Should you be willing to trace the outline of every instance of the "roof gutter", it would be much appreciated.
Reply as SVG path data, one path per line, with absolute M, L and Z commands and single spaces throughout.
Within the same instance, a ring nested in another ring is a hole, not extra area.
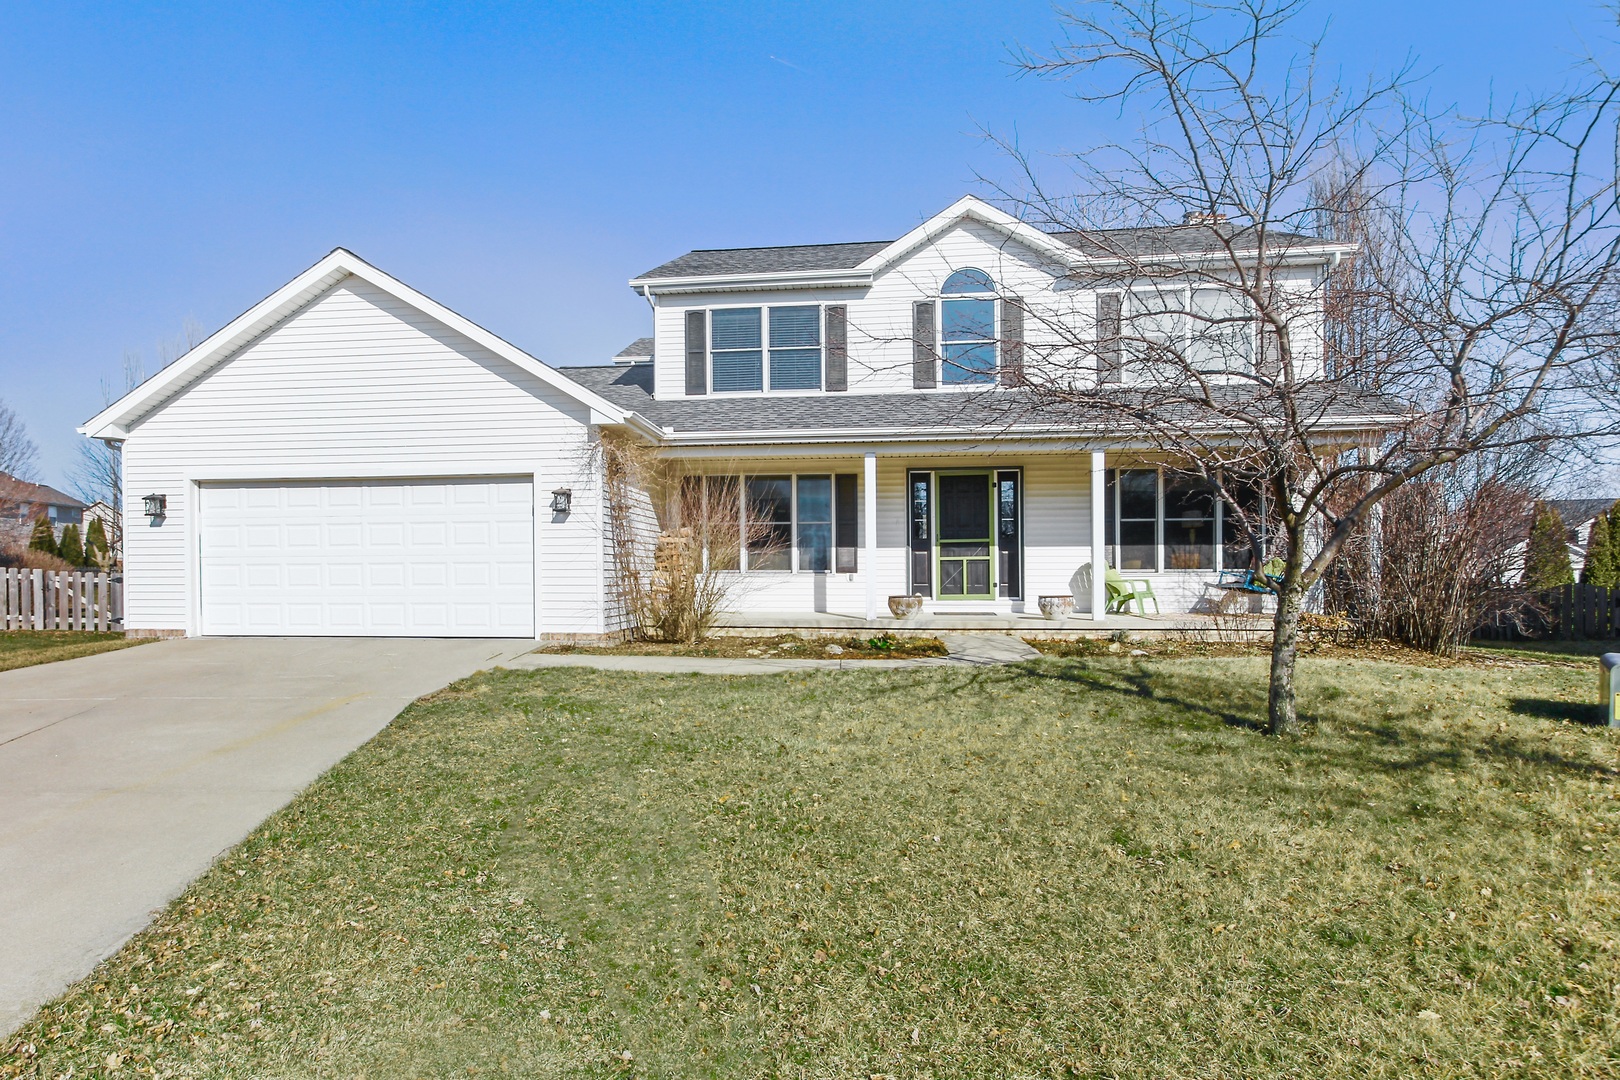
M 762 291 L 793 288 L 864 288 L 872 285 L 874 274 L 866 270 L 815 270 L 743 274 L 706 275 L 674 278 L 632 278 L 627 284 L 644 296 L 739 291 Z
M 1027 439 L 1060 437 L 1091 438 L 1118 432 L 1118 425 L 1101 423 L 1088 426 L 1055 424 L 1045 425 L 984 426 L 948 429 L 905 427 L 819 429 L 783 429 L 768 431 L 681 431 L 674 428 L 663 428 L 663 443 L 672 446 L 713 445 L 770 445 L 860 441 L 884 442 L 941 441 L 982 441 L 986 438 Z M 1399 418 L 1395 414 L 1347 416 L 1312 428 L 1325 434 L 1376 430 Z M 1217 432 L 1224 429 L 1211 424 L 1203 430 Z

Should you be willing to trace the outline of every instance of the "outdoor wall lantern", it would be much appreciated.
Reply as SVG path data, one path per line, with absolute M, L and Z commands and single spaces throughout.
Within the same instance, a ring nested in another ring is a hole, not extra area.
M 164 519 L 166 515 L 166 495 L 153 493 L 143 497 L 144 514 L 154 523 L 158 522 Z
M 571 489 L 566 487 L 552 490 L 551 509 L 554 514 L 567 515 L 571 508 Z

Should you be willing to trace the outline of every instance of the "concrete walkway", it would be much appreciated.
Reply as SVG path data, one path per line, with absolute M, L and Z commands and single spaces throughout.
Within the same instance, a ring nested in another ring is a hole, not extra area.
M 0 1039 L 12 1032 L 48 1000 L 88 973 L 230 847 L 345 755 L 380 731 L 409 701 L 478 670 L 497 666 L 534 647 L 531 641 L 352 639 L 186 639 L 0 673 Z

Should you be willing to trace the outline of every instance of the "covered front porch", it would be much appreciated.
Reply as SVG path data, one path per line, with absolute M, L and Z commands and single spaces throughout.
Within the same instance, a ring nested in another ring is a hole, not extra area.
M 732 516 L 748 539 L 719 572 L 729 581 L 723 625 L 736 630 L 871 631 L 979 630 L 1008 633 L 1201 632 L 1263 612 L 1267 598 L 1232 587 L 1226 564 L 1251 566 L 1251 554 L 1235 542 L 1212 491 L 1191 488 L 1147 455 L 1123 449 L 1085 449 L 1007 439 L 961 444 L 896 443 L 875 448 L 713 447 L 683 454 L 686 475 L 702 481 L 707 515 Z M 1122 610 L 1095 566 L 1109 567 L 1139 595 Z M 902 619 L 891 613 L 891 598 L 919 597 L 920 611 Z M 1042 602 L 1072 609 L 1064 618 L 1048 618 Z
M 1237 633 L 1248 634 L 1269 632 L 1270 616 L 1224 617 L 1195 613 L 1168 613 L 1159 615 L 1109 614 L 1102 620 L 1094 620 L 1086 612 L 1055 621 L 1036 613 L 923 613 L 900 620 L 885 613 L 876 618 L 820 612 L 748 612 L 728 614 L 719 621 L 718 632 L 749 635 L 789 632 L 817 635 L 850 634 L 932 634 L 942 632 L 977 632 L 1031 637 L 1096 637 L 1125 632 L 1134 637 L 1184 636 L 1197 639 Z

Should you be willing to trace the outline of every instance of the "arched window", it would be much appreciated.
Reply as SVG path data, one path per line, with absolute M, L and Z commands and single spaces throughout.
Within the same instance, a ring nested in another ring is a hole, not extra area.
M 942 295 L 982 294 L 995 292 L 995 285 L 991 278 L 982 271 L 969 268 L 956 271 L 948 276 L 941 290 Z
M 994 381 L 997 363 L 997 341 L 995 283 L 984 271 L 969 268 L 956 271 L 948 276 L 941 289 L 942 297 L 941 340 L 943 359 L 943 381 L 947 384 L 989 383 Z

